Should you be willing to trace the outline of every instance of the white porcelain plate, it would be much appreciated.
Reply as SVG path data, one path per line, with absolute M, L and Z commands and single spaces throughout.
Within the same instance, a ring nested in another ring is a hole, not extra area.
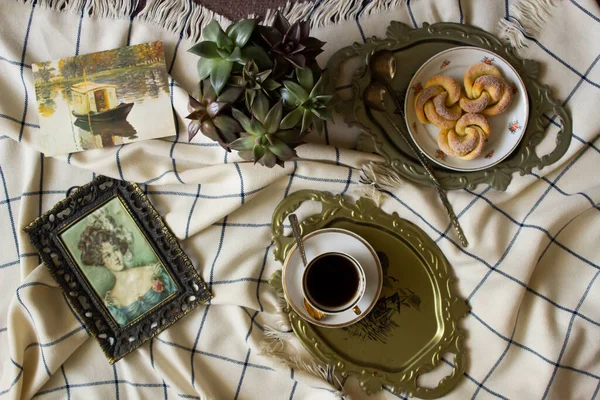
M 364 269 L 366 282 L 365 293 L 357 304 L 363 312 L 357 316 L 351 309 L 335 315 L 326 315 L 320 320 L 316 320 L 309 315 L 303 306 L 302 280 L 304 269 L 300 255 L 295 245 L 290 251 L 284 263 L 283 272 L 283 285 L 285 298 L 295 312 L 311 323 L 319 326 L 336 328 L 348 326 L 359 321 L 369 313 L 376 303 L 381 292 L 383 276 L 380 262 L 374 249 L 364 239 L 352 232 L 336 228 L 329 228 L 315 231 L 304 236 L 304 245 L 308 264 L 317 255 L 329 252 L 345 253 L 353 257 Z
M 423 64 L 413 77 L 408 87 L 404 106 L 405 118 L 408 130 L 414 141 L 423 153 L 437 164 L 450 169 L 461 171 L 476 171 L 485 169 L 497 164 L 513 152 L 522 138 L 526 128 L 529 112 L 529 106 L 527 94 L 522 80 L 512 66 L 506 61 L 494 53 L 486 50 L 474 47 L 456 47 L 438 53 Z M 418 120 L 414 110 L 414 99 L 428 79 L 439 74 L 447 75 L 455 79 L 464 87 L 463 80 L 464 73 L 470 66 L 482 62 L 489 63 L 499 68 L 503 75 L 514 91 L 513 101 L 507 110 L 502 114 L 488 118 L 491 128 L 491 134 L 485 145 L 483 153 L 478 158 L 468 161 L 448 155 L 441 151 L 437 143 L 437 138 L 440 128 L 430 124 L 423 124 Z

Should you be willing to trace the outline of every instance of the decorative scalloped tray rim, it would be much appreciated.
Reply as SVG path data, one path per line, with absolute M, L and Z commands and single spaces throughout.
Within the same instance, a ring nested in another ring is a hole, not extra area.
M 462 345 L 464 333 L 457 324 L 458 320 L 466 315 L 469 309 L 465 301 L 452 293 L 452 284 L 451 267 L 441 250 L 429 236 L 417 226 L 409 221 L 400 218 L 396 212 L 391 215 L 384 212 L 370 199 L 362 198 L 353 204 L 348 197 L 307 189 L 293 193 L 280 202 L 273 214 L 272 227 L 275 259 L 282 262 L 295 244 L 293 238 L 284 236 L 283 225 L 285 219 L 305 201 L 316 201 L 322 204 L 322 213 L 309 216 L 301 222 L 300 226 L 302 235 L 331 225 L 336 220 L 350 221 L 359 224 L 367 224 L 392 234 L 409 246 L 417 256 L 433 265 L 436 272 L 433 276 L 438 285 L 442 289 L 440 293 L 445 323 L 447 326 L 437 344 L 422 354 L 416 366 L 403 373 L 396 373 L 365 366 L 346 360 L 332 349 L 327 344 L 316 332 L 315 327 L 303 319 L 288 305 L 283 311 L 288 315 L 294 332 L 305 348 L 316 358 L 327 365 L 332 365 L 344 376 L 352 375 L 358 379 L 362 389 L 371 394 L 382 389 L 384 384 L 394 393 L 404 392 L 425 399 L 439 397 L 449 392 L 460 380 L 465 370 L 465 351 Z M 435 388 L 425 388 L 418 386 L 417 379 L 420 375 L 430 371 L 441 361 L 441 355 L 447 352 L 455 353 L 454 366 L 451 374 L 443 378 Z M 280 270 L 273 274 L 269 282 L 279 293 L 283 293 Z

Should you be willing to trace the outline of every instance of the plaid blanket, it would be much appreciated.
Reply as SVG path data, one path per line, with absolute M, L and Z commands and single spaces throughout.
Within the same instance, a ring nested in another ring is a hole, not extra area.
M 196 57 L 186 52 L 197 35 L 201 10 L 191 2 L 148 2 L 156 20 L 172 21 L 159 27 L 146 15 L 133 16 L 135 0 L 115 19 L 111 7 L 100 8 L 98 0 L 62 2 L 30 1 L 23 3 L 4 0 L 0 9 L 0 239 L 0 398 L 95 398 L 330 399 L 341 394 L 324 380 L 260 354 L 260 345 L 267 327 L 281 325 L 277 298 L 266 281 L 281 266 L 271 258 L 270 217 L 277 202 L 298 189 L 311 188 L 357 197 L 360 193 L 359 166 L 378 157 L 350 150 L 358 133 L 339 121 L 298 149 L 300 159 L 272 169 L 246 163 L 202 137 L 187 144 L 185 122 L 187 95 L 196 85 Z M 467 331 L 468 366 L 464 378 L 447 398 L 595 399 L 600 389 L 600 253 L 597 246 L 600 229 L 600 142 L 600 67 L 600 8 L 594 0 L 564 0 L 554 8 L 535 37 L 525 30 L 523 56 L 541 62 L 541 78 L 574 116 L 573 137 L 567 154 L 555 165 L 515 178 L 506 192 L 497 192 L 486 186 L 448 193 L 471 245 L 466 250 L 458 244 L 434 190 L 407 183 L 386 198 L 383 207 L 417 224 L 435 239 L 455 269 L 457 290 L 473 308 L 460 325 Z M 86 183 L 97 174 L 139 182 L 186 250 L 216 297 L 118 363 L 110 366 L 35 253 L 22 228 L 65 196 L 68 187 Z M 31 67 L 31 63 L 156 40 L 164 41 L 179 136 L 50 158 L 40 154 L 39 129 Z M 392 19 L 417 27 L 424 22 L 451 21 L 474 25 L 497 33 L 499 20 L 522 22 L 511 10 L 515 0 L 483 3 L 477 0 L 396 2 L 383 13 L 376 13 L 386 2 L 366 0 L 334 24 L 314 30 L 314 35 L 327 42 L 323 63 L 335 50 L 374 35 L 381 36 Z M 364 398 L 354 379 L 347 379 L 344 390 L 354 398 Z M 559 127 L 552 114 L 547 116 L 549 141 Z M 451 372 L 452 358 L 444 357 L 439 374 Z M 406 398 L 385 390 L 372 398 Z M 317 1 L 311 5 L 315 13 L 332 1 Z M 548 151 L 551 143 L 543 142 L 538 151 Z

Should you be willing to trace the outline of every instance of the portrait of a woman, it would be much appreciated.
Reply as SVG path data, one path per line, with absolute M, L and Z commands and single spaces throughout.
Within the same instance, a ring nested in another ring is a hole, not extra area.
M 98 293 L 98 287 L 104 286 L 103 294 L 99 293 L 109 311 L 120 326 L 126 325 L 157 305 L 176 291 L 176 286 L 158 259 L 154 258 L 154 262 L 143 265 L 135 265 L 134 256 L 132 252 L 134 237 L 131 231 L 123 227 L 106 209 L 102 208 L 94 212 L 83 222 L 87 224 L 82 231 L 77 246 L 81 253 L 81 262 L 88 267 L 86 271 L 92 271 L 86 274 Z M 103 268 L 107 271 L 94 271 L 97 268 Z

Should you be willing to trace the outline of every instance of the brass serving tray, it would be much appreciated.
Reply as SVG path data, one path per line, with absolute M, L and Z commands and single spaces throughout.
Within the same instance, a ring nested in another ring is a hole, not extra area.
M 343 196 L 312 190 L 301 190 L 286 197 L 278 206 L 273 214 L 272 225 L 275 258 L 282 262 L 294 245 L 294 239 L 283 235 L 284 220 L 305 201 L 321 202 L 322 212 L 302 220 L 301 231 L 303 235 L 318 229 L 335 227 L 353 231 L 368 241 L 378 253 L 383 266 L 384 282 L 381 296 L 373 310 L 362 321 L 345 328 L 322 328 L 305 321 L 288 305 L 285 310 L 295 334 L 310 353 L 324 364 L 331 365 L 344 376 L 352 375 L 358 379 L 363 389 L 370 395 L 385 386 L 395 393 L 402 392 L 425 399 L 436 398 L 448 393 L 459 381 L 465 371 L 465 356 L 462 344 L 464 333 L 456 323 L 469 311 L 465 301 L 453 293 L 450 265 L 437 245 L 416 225 L 399 217 L 397 213 L 387 215 L 369 199 L 361 198 L 355 203 Z M 434 388 L 418 387 L 417 378 L 435 367 L 445 352 L 455 353 L 453 371 Z M 278 292 L 283 293 L 280 270 L 270 278 L 270 283 Z
M 343 116 L 346 123 L 360 127 L 362 131 L 357 147 L 362 151 L 375 152 L 383 156 L 386 163 L 401 176 L 411 181 L 428 186 L 434 186 L 423 168 L 403 140 L 396 134 L 387 119 L 370 112 L 363 99 L 363 93 L 371 82 L 371 72 L 367 66 L 371 55 L 380 50 L 394 51 L 398 67 L 396 77 L 390 83 L 403 104 L 410 80 L 419 67 L 432 56 L 446 49 L 459 46 L 474 46 L 490 50 L 508 61 L 520 75 L 528 93 L 530 108 L 529 120 L 524 136 L 515 151 L 502 162 L 485 170 L 474 172 L 454 171 L 435 165 L 435 175 L 444 189 L 475 188 L 478 184 L 485 183 L 498 190 L 506 190 L 512 179 L 512 174 L 517 171 L 522 175 L 530 173 L 535 166 L 540 169 L 557 161 L 563 156 L 569 147 L 572 131 L 572 120 L 565 108 L 553 98 L 549 88 L 537 81 L 539 66 L 536 61 L 519 59 L 510 46 L 486 31 L 471 26 L 452 23 L 423 24 L 423 28 L 413 29 L 399 22 L 392 22 L 387 30 L 387 39 L 370 38 L 363 44 L 356 43 L 335 53 L 328 62 L 327 69 L 330 91 L 338 87 L 338 99 L 334 109 Z M 562 126 L 557 134 L 555 148 L 548 154 L 541 156 L 537 155 L 535 149 L 545 136 L 549 122 L 547 118 L 555 116 L 561 121 Z M 397 110 L 393 115 L 404 134 L 409 135 L 401 110 Z M 339 89 L 350 82 L 339 77 L 348 77 L 348 71 L 354 71 L 354 75 L 351 79 L 351 88 L 344 90 Z

